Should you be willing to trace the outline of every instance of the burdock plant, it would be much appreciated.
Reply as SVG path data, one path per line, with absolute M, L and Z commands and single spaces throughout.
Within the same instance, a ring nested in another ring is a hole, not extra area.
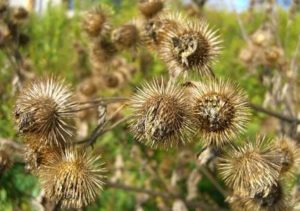
M 293 209 L 292 203 L 290 202 L 291 198 L 290 197 L 287 193 L 287 190 L 284 190 L 284 186 L 280 183 L 273 185 L 270 189 L 269 193 L 266 194 L 262 192 L 257 194 L 253 197 L 236 195 L 233 195 L 227 198 L 227 200 L 230 204 L 231 209 L 234 211 L 253 211 L 272 211 L 270 210 L 279 211 L 292 211 Z
M 81 208 L 93 202 L 103 186 L 103 177 L 104 168 L 99 156 L 95 156 L 87 153 L 84 149 L 68 148 L 61 153 L 58 153 L 50 159 L 48 160 L 47 164 L 43 165 L 39 172 L 39 176 L 43 189 L 48 197 L 65 207 Z
M 274 184 L 275 186 L 279 179 L 281 166 L 280 163 L 280 158 L 278 155 L 279 151 L 270 144 L 270 140 L 264 138 L 258 137 L 255 141 L 246 143 L 244 146 L 239 147 L 235 147 L 227 152 L 225 156 L 221 158 L 219 166 L 220 173 L 225 182 L 232 190 L 239 195 L 245 196 L 254 196 L 261 192 L 268 193 Z
M 143 40 L 146 46 L 151 49 L 158 51 L 160 50 L 164 41 L 166 41 L 171 30 L 178 30 L 187 20 L 185 16 L 180 13 L 163 13 L 157 17 L 152 19 L 147 20 L 143 22 L 141 31 Z
M 135 21 L 114 27 L 107 12 L 102 6 L 85 12 L 83 19 L 83 29 L 89 40 L 89 60 L 92 71 L 90 77 L 85 79 L 79 86 L 79 99 L 75 99 L 71 88 L 60 79 L 55 77 L 45 77 L 28 82 L 17 97 L 14 110 L 14 119 L 18 133 L 24 138 L 25 146 L 24 160 L 28 169 L 38 177 L 46 197 L 57 204 L 67 208 L 83 208 L 96 200 L 104 184 L 105 171 L 100 157 L 93 154 L 87 147 L 94 144 L 98 137 L 111 130 L 123 122 L 129 120 L 129 128 L 136 140 L 152 148 L 168 149 L 183 146 L 194 141 L 195 147 L 199 147 L 197 139 L 201 138 L 203 149 L 198 157 L 200 166 L 209 163 L 208 168 L 217 163 L 216 167 L 225 183 L 229 188 L 229 192 L 221 191 L 233 210 L 258 211 L 283 211 L 292 210 L 292 204 L 289 200 L 289 195 L 286 189 L 285 177 L 295 173 L 300 163 L 300 153 L 298 145 L 285 136 L 274 141 L 259 137 L 251 142 L 245 138 L 238 145 L 235 141 L 244 131 L 250 119 L 250 106 L 256 108 L 248 100 L 246 95 L 236 83 L 218 79 L 213 72 L 213 66 L 221 50 L 220 36 L 202 19 L 197 20 L 186 17 L 178 13 L 164 11 L 164 0 L 140 0 L 137 6 L 142 16 Z M 145 46 L 154 51 L 165 64 L 168 70 L 167 79 L 147 81 L 131 96 L 121 96 L 94 98 L 98 93 L 105 93 L 113 88 L 118 93 L 120 87 L 131 81 L 136 68 L 120 54 L 127 50 L 146 50 Z M 81 140 L 76 135 L 75 121 L 80 125 L 84 115 L 76 116 L 76 112 L 94 108 L 91 113 L 97 114 L 97 125 L 90 135 Z M 15 35 L 6 22 L 0 22 L 0 48 L 7 48 Z M 169 199 L 175 198 L 184 201 L 185 197 L 176 194 L 160 193 L 133 188 L 118 184 L 112 186 L 146 193 Z M 196 169 L 187 182 L 189 195 L 195 196 L 197 192 L 192 187 L 201 179 L 196 179 L 199 169 Z M 0 150 L 0 174 L 9 167 L 9 156 Z M 20 24 L 27 15 L 23 10 L 17 10 L 12 13 L 15 24 Z M 259 109 L 264 112 L 291 123 L 299 123 L 294 120 L 276 113 Z M 130 114 L 113 123 L 120 111 L 128 105 Z M 199 167 L 213 183 L 217 183 L 204 166 Z M 181 176 L 175 169 L 172 173 L 172 183 Z M 275 52 L 271 52 L 270 62 L 278 60 Z M 120 108 L 108 107 L 109 102 L 117 103 Z M 8 8 L 0 6 L 1 16 Z M 146 167 L 152 171 L 152 163 Z M 116 110 L 111 115 L 109 110 Z M 76 146 L 84 143 L 83 147 Z M 217 185 L 218 190 L 223 189 Z
M 193 131 L 193 127 L 191 119 L 191 114 L 183 90 L 177 85 L 170 82 L 164 85 L 163 81 L 153 81 L 155 82 L 145 84 L 141 90 L 140 88 L 131 101 L 131 105 L 134 114 L 130 126 L 133 133 L 138 141 L 142 141 L 153 147 L 161 147 L 166 148 L 178 146 L 190 141 Z
M 219 147 L 233 140 L 241 132 L 245 130 L 246 123 L 249 119 L 249 110 L 246 96 L 237 85 L 229 81 L 215 80 L 211 80 L 202 83 L 198 83 L 192 91 L 192 100 L 191 104 L 194 118 L 195 116 L 195 123 L 201 135 L 206 146 L 210 145 Z
M 293 176 L 299 167 L 300 165 L 300 150 L 295 141 L 294 141 L 287 137 L 283 136 L 282 137 L 278 137 L 274 142 L 275 147 L 279 149 L 280 155 L 279 153 L 280 158 L 281 168 L 281 173 L 283 174 L 287 174 L 291 176 Z
M 164 7 L 164 1 L 162 0 L 139 0 L 138 5 L 138 7 L 140 11 L 145 17 L 146 18 L 152 18 L 160 12 Z
M 51 145 L 47 144 L 47 140 L 39 135 L 29 135 L 31 136 L 27 136 L 24 138 L 25 146 L 24 159 L 26 163 L 26 170 L 29 171 L 34 174 L 37 175 L 41 166 L 45 165 L 48 161 L 53 159 L 53 155 L 54 156 L 64 148 L 65 147 L 61 145 L 55 146 L 57 145 Z
M 220 45 L 221 41 L 215 31 L 210 29 L 208 23 L 202 20 L 201 21 L 195 20 L 189 20 L 183 24 L 168 31 L 166 35 L 167 37 L 162 44 L 161 48 L 159 50 L 161 56 L 166 63 L 171 74 L 172 75 L 176 76 L 182 73 L 194 70 L 203 75 L 208 75 L 212 74 L 211 70 L 211 66 L 215 61 L 220 52 Z
M 35 80 L 27 84 L 27 85 L 21 92 L 18 97 L 15 105 L 14 116 L 18 132 L 23 135 L 28 136 L 38 134 L 42 140 L 51 145 L 57 145 L 69 143 L 74 133 L 73 123 L 74 113 L 77 107 L 73 97 L 73 95 L 68 86 L 61 80 L 57 80 L 53 77 L 49 77 Z
M 84 17 L 83 27 L 87 34 L 92 37 L 96 38 L 106 34 L 108 33 L 110 29 L 109 16 L 107 12 L 101 7 L 96 7 L 86 12 L 85 16 Z
M 112 31 L 112 41 L 121 49 L 126 49 L 135 47 L 139 44 L 140 40 L 140 33 L 136 23 L 132 22 L 132 23 L 125 24 L 117 28 Z

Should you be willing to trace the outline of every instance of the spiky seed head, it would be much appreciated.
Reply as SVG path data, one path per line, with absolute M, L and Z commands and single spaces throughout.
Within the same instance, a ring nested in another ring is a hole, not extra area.
M 103 74 L 103 81 L 107 88 L 119 88 L 121 87 L 130 81 L 135 71 L 135 68 L 130 65 L 126 64 L 124 64 L 124 65 L 116 67 L 115 68 L 113 72 Z M 113 68 L 114 64 L 112 67 Z
M 68 85 L 65 85 L 63 81 L 52 77 L 47 77 L 32 81 L 25 87 L 19 95 L 16 102 L 14 112 L 14 116 L 18 131 L 23 135 L 37 135 L 47 142 L 43 144 L 58 145 L 69 143 L 73 134 L 73 126 L 74 110 L 76 110 L 76 104 L 73 99 L 73 95 Z
M 200 85 L 201 85 L 202 82 L 198 81 L 187 81 L 182 84 L 181 85 L 185 92 L 185 94 L 188 98 L 190 101 L 191 103 L 193 99 L 193 94 L 196 88 Z
M 6 11 L 8 7 L 8 0 L 1 0 L 0 3 L 0 14 L 4 13 Z
M 90 62 L 92 66 L 94 72 L 102 72 L 104 71 L 103 66 L 107 66 L 105 64 L 109 63 L 113 58 L 117 51 L 117 50 L 114 44 L 110 41 L 106 39 L 101 39 L 92 43 L 90 50 Z
M 160 50 L 160 54 L 163 59 L 166 63 L 168 67 L 169 71 L 171 75 L 176 76 L 186 71 L 195 70 L 201 74 L 206 75 L 211 73 L 211 67 L 212 63 L 216 61 L 216 59 L 220 52 L 220 43 L 219 36 L 216 35 L 216 31 L 210 30 L 208 24 L 204 21 L 189 20 L 179 28 L 174 30 L 169 30 L 167 35 L 167 39 L 162 43 Z
M 132 75 L 134 71 L 134 67 L 133 69 L 130 65 L 125 65 L 123 66 L 119 66 L 114 72 L 108 73 L 103 75 L 104 82 L 107 88 L 117 88 L 122 86 L 131 79 Z
M 271 31 L 268 27 L 263 26 L 255 31 L 251 36 L 252 43 L 257 46 L 266 47 L 272 45 L 274 42 L 274 36 Z
M 297 146 L 296 142 L 287 137 L 283 136 L 284 137 L 278 137 L 274 142 L 275 148 L 279 149 L 280 154 L 279 152 L 281 167 L 281 173 L 284 174 L 288 173 L 290 176 L 294 176 L 293 175 L 299 167 L 300 165 L 300 150 L 299 146 Z
M 82 149 L 77 149 L 73 147 L 67 149 L 61 154 L 57 153 L 54 159 L 48 161 L 47 165 L 40 167 L 39 176 L 43 190 L 44 190 L 47 197 L 57 202 L 60 202 L 63 207 L 72 208 L 81 208 L 89 204 L 94 201 L 102 188 L 103 184 L 104 173 L 105 171 L 100 160 L 100 156 L 94 156 L 86 152 Z
M 272 47 L 265 49 L 264 53 L 265 59 L 267 64 L 271 65 L 278 64 L 278 62 L 284 58 L 284 53 L 283 49 L 275 46 L 272 46 Z
M 272 186 L 269 191 L 268 193 L 260 192 L 262 193 L 257 193 L 254 197 L 248 196 L 242 196 L 233 194 L 233 195 L 227 198 L 227 200 L 229 203 L 232 210 L 237 211 L 288 211 L 292 211 L 293 210 L 293 206 L 290 200 L 290 196 L 286 193 L 286 190 L 283 190 L 282 184 L 278 183 L 278 184 Z
M 11 33 L 8 26 L 7 25 L 7 24 L 1 21 L 0 22 L 0 47 L 6 46 L 10 40 L 11 36 Z
M 243 196 L 243 200 L 244 199 L 242 202 L 242 197 L 233 193 L 231 195 L 227 196 L 226 200 L 225 200 L 229 205 L 230 209 L 234 211 L 247 211 L 247 208 L 246 203 L 247 199 L 249 200 L 253 200 L 248 198 L 245 199 Z
M 136 25 L 132 23 L 128 23 L 130 24 L 125 24 L 119 27 L 112 31 L 112 40 L 119 48 L 124 49 L 131 48 L 137 46 L 140 40 L 140 36 L 139 31 Z
M 48 142 L 47 141 L 37 135 L 29 135 L 31 136 L 26 136 L 24 140 L 25 142 L 25 149 L 24 158 L 26 165 L 26 170 L 34 174 L 37 174 L 40 168 L 40 166 L 47 164 L 48 160 L 52 160 L 56 154 L 56 153 L 60 152 L 63 147 L 64 146 L 51 146 L 43 144 Z
M 0 176 L 8 169 L 9 169 L 12 164 L 11 158 L 10 157 L 5 150 L 1 149 L 0 152 Z
M 119 77 L 115 74 L 113 73 L 106 73 L 108 74 L 104 74 L 103 77 L 104 82 L 107 88 L 115 88 L 119 87 L 121 82 Z
M 234 148 L 226 153 L 220 160 L 219 167 L 221 177 L 223 178 L 226 184 L 238 194 L 248 196 L 253 196 L 261 192 L 265 192 L 269 191 L 271 187 L 275 184 L 276 185 L 280 175 L 280 159 L 278 155 L 278 150 L 275 149 L 270 141 L 264 138 L 258 138 L 253 142 L 248 142 L 243 146 Z
M 159 45 L 162 41 L 163 37 L 160 36 L 160 34 L 162 27 L 162 23 L 160 20 L 154 19 L 153 19 L 146 21 L 144 24 L 142 34 L 143 32 L 143 40 L 150 49 L 155 49 L 156 46 L 160 46 Z
M 13 7 L 12 14 L 12 19 L 14 23 L 19 23 L 25 20 L 28 16 L 28 11 L 23 7 L 15 7 L 14 9 Z
M 258 193 L 254 196 L 254 203 L 252 203 L 248 204 L 249 210 L 263 210 L 270 211 L 268 210 L 281 211 L 293 211 L 291 203 L 291 201 L 287 199 L 291 198 L 285 193 L 281 184 L 277 183 L 278 184 L 273 184 L 273 185 L 267 193 L 264 192 Z
M 192 94 L 192 109 L 196 125 L 200 131 L 206 146 L 212 145 L 219 147 L 229 142 L 237 136 L 241 131 L 242 133 L 248 120 L 250 115 L 247 100 L 244 93 L 240 90 L 238 86 L 228 81 L 216 80 L 210 80 L 205 83 L 198 83 Z
M 255 52 L 256 53 L 253 48 L 252 46 L 250 47 L 244 48 L 240 51 L 239 58 L 240 59 L 244 62 L 244 63 L 249 64 L 252 62 Z
M 141 13 L 147 18 L 151 18 L 158 14 L 163 8 L 164 6 L 163 0 L 139 0 L 138 5 L 138 7 Z
M 191 121 L 191 115 L 182 89 L 173 83 L 170 82 L 166 85 L 162 82 L 155 81 L 149 84 L 145 84 L 143 88 L 138 90 L 137 94 L 133 98 L 131 102 L 131 107 L 133 108 L 134 112 L 133 118 L 131 124 L 131 130 L 138 141 L 145 142 L 145 144 L 155 148 L 158 147 L 165 148 L 177 146 L 185 143 L 189 141 L 189 137 L 193 132 Z
M 145 44 L 151 49 L 158 50 L 161 46 L 164 41 L 168 38 L 168 34 L 170 30 L 178 30 L 185 21 L 186 19 L 184 16 L 179 13 L 167 13 L 156 18 L 145 21 L 143 25 L 142 34 L 142 39 Z
M 88 78 L 84 80 L 79 84 L 78 89 L 78 91 L 85 96 L 89 96 L 90 97 L 94 95 L 97 91 L 97 86 L 94 81 L 93 78 Z
M 108 15 L 106 11 L 101 7 L 96 7 L 86 12 L 83 22 L 83 27 L 87 34 L 92 37 L 96 37 L 105 35 L 109 32 L 110 28 L 109 20 L 108 19 Z

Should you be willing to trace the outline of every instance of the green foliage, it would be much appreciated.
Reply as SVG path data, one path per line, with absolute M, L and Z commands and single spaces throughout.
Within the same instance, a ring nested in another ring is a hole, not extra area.
M 31 39 L 30 44 L 26 50 L 27 54 L 33 62 L 35 70 L 40 74 L 58 73 L 65 77 L 67 77 L 69 80 L 73 78 L 73 70 L 74 58 L 76 58 L 76 52 L 74 52 L 74 46 L 75 42 L 81 42 L 81 28 L 80 21 L 78 16 L 72 19 L 67 18 L 65 15 L 65 9 L 58 7 L 52 8 L 50 7 L 46 14 L 42 18 L 37 15 L 33 15 L 29 21 L 28 33 Z
M 30 210 L 30 200 L 34 197 L 36 197 L 39 191 L 39 187 L 37 182 L 37 178 L 30 174 L 24 172 L 24 164 L 16 164 L 0 178 L 0 210 L 13 210 L 13 208 L 22 207 L 22 210 Z

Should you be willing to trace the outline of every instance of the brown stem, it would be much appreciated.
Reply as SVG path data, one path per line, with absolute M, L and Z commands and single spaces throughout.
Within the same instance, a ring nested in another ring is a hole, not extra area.
M 83 107 L 85 106 L 80 107 L 82 106 L 80 106 L 76 109 L 71 110 L 70 112 L 73 113 L 79 112 L 91 109 L 93 109 L 99 106 L 100 105 L 90 105 L 88 106 Z M 66 111 L 65 113 L 67 113 Z
M 233 13 L 235 14 L 236 18 L 237 21 L 243 38 L 248 44 L 250 44 L 250 40 L 246 31 L 244 25 L 238 12 L 237 12 L 235 7 L 232 1 L 229 1 L 230 3 L 231 8 L 233 9 Z
M 102 130 L 96 130 L 98 131 L 94 133 L 92 137 L 87 140 L 86 144 L 89 145 L 93 145 L 96 141 L 98 137 L 109 131 L 110 131 L 121 124 L 125 122 L 132 117 L 128 116 L 126 117 L 125 117 L 115 123 L 109 127 L 106 128 Z
M 213 175 L 211 173 L 206 167 L 200 167 L 201 174 L 202 172 L 218 190 L 222 195 L 226 198 L 228 194 L 227 193 L 224 189 L 217 181 Z
M 254 110 L 258 112 L 264 113 L 268 115 L 272 116 L 281 120 L 294 124 L 300 124 L 300 119 L 295 118 L 293 117 L 289 117 L 276 112 L 270 110 L 254 104 L 250 103 L 249 106 Z
M 107 97 L 109 98 L 104 98 L 96 99 L 88 101 L 83 101 L 76 103 L 78 104 L 78 108 L 77 109 L 73 109 L 71 112 L 78 112 L 86 110 L 95 108 L 101 105 L 107 105 L 113 103 L 125 101 L 129 100 L 129 98 L 117 97 Z
M 13 51 L 11 55 L 12 55 L 15 61 L 16 65 L 15 71 L 19 78 L 21 83 L 25 80 L 25 78 L 21 71 L 23 63 L 23 59 L 22 55 L 19 50 L 18 47 L 19 46 L 15 46 Z
M 109 131 L 126 122 L 131 118 L 132 118 L 132 116 L 129 116 L 125 117 L 116 122 L 110 126 L 104 129 L 103 132 L 104 133 Z
M 4 52 L 11 66 L 14 70 L 18 77 L 20 78 L 22 77 L 19 67 L 18 61 L 16 61 L 15 57 L 11 54 L 14 54 L 9 50 L 11 49 L 7 48 L 6 49 Z
M 104 98 L 95 99 L 87 101 L 79 102 L 78 104 L 82 105 L 83 104 L 89 104 L 89 105 L 93 104 L 97 105 L 102 104 L 107 104 L 119 102 L 127 101 L 130 99 L 127 97 L 102 97 Z
M 103 125 L 100 126 L 100 125 L 97 126 L 92 133 L 92 135 L 86 139 L 85 139 L 81 141 L 76 142 L 76 144 L 80 144 L 93 145 L 100 136 L 109 131 L 113 129 L 123 123 L 127 121 L 132 117 L 130 116 L 128 116 L 121 119 L 112 125 L 106 128 L 102 129 L 101 128 Z
M 300 48 L 300 36 L 299 34 L 298 39 L 295 51 L 294 52 L 292 59 L 291 58 L 290 68 L 293 72 L 294 74 L 297 73 L 297 67 L 296 63 L 298 54 L 299 54 Z
M 24 145 L 19 143 L 15 141 L 10 139 L 0 138 L 0 147 L 1 145 L 6 146 L 8 146 L 14 149 L 14 151 L 16 151 L 23 152 L 24 148 Z

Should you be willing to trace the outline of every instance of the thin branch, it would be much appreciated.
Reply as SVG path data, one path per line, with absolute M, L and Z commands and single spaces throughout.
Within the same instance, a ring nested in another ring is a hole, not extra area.
M 72 112 L 79 112 L 81 111 L 95 108 L 101 105 L 106 105 L 115 103 L 120 102 L 127 101 L 130 99 L 126 97 L 105 97 L 107 98 L 102 98 L 86 101 L 82 101 L 77 103 L 78 105 L 78 109 L 73 109 Z
M 226 198 L 228 194 L 227 193 L 225 189 L 218 183 L 216 179 L 209 171 L 206 167 L 200 167 L 201 174 L 202 172 L 210 181 L 222 195 Z
M 22 152 L 23 152 L 24 148 L 25 147 L 21 144 L 17 142 L 10 139 L 0 138 L 0 145 L 7 146 L 8 146 L 12 148 L 17 151 Z
M 268 115 L 272 116 L 281 120 L 294 124 L 300 124 L 300 119 L 299 119 L 292 117 L 286 116 L 276 112 L 270 110 L 254 104 L 251 104 L 250 102 L 249 106 L 254 110 L 258 112 L 264 113 Z
M 21 83 L 23 83 L 25 79 L 24 74 L 22 74 L 22 67 L 24 60 L 21 53 L 20 52 L 18 48 L 18 45 L 14 47 L 14 50 L 13 48 L 11 53 L 10 51 L 10 54 L 15 62 L 15 69 L 16 73 L 19 78 Z
M 244 25 L 238 12 L 237 12 L 235 7 L 232 1 L 229 1 L 234 14 L 235 14 L 240 30 L 243 38 L 248 44 L 250 44 L 250 40 L 246 31 Z
M 290 37 L 290 31 L 292 30 L 290 30 L 294 20 L 294 15 L 296 14 L 297 8 L 299 3 L 294 0 L 290 5 L 288 16 L 285 32 L 287 33 L 285 33 L 284 44 L 286 44 L 287 43 Z
M 294 73 L 298 72 L 297 71 L 296 64 L 297 57 L 299 53 L 300 49 L 300 36 L 299 34 L 298 39 L 295 51 L 294 52 L 293 56 L 291 60 L 290 68 L 293 72 Z
M 110 126 L 106 128 L 102 131 L 104 133 L 114 129 L 115 128 L 120 125 L 126 122 L 130 119 L 132 118 L 131 114 L 130 116 L 125 117 L 116 122 Z
M 119 102 L 127 101 L 130 99 L 127 97 L 104 97 L 102 98 L 103 97 L 95 99 L 92 100 L 79 102 L 78 104 L 82 105 L 86 104 L 90 105 L 93 104 L 97 105 L 105 103 L 106 104 L 114 103 Z
M 146 169 L 152 176 L 153 174 L 154 179 L 158 182 L 161 187 L 167 190 L 169 190 L 168 185 L 167 185 L 165 180 L 162 176 L 160 171 L 159 170 L 157 165 L 155 168 L 151 165 L 148 165 L 152 159 L 149 155 L 145 150 L 141 150 L 143 154 L 142 153 L 142 157 L 146 160 L 145 165 Z M 136 142 L 139 144 L 140 144 L 140 142 Z
M 10 49 L 6 47 L 4 50 L 4 52 L 10 64 L 10 65 L 18 78 L 22 81 L 23 80 L 23 76 L 22 76 L 20 68 L 20 65 L 15 56 L 11 55 L 13 54 L 10 50 Z
M 274 7 L 275 7 L 275 2 L 273 1 L 271 1 L 267 4 L 269 4 L 270 11 L 267 7 L 266 10 L 267 14 L 269 14 L 267 21 L 271 24 L 271 29 L 273 33 L 275 38 L 276 38 L 276 42 L 278 46 L 282 48 L 283 46 L 279 36 L 278 29 L 279 24 L 278 23 L 278 16 L 277 12 Z
M 93 131 L 90 137 L 81 141 L 76 142 L 76 144 L 80 144 L 93 145 L 100 136 L 107 132 L 112 130 L 113 129 L 129 120 L 131 117 L 132 116 L 128 116 L 121 119 L 110 126 L 106 128 L 102 129 L 101 130 L 102 126 L 98 125 Z
M 98 105 L 94 104 L 96 105 L 91 105 L 83 107 L 85 106 L 82 106 L 82 108 L 80 104 L 77 109 L 74 109 L 69 112 L 74 113 L 79 112 L 91 109 L 93 109 L 99 106 L 101 104 Z
M 134 187 L 128 185 L 117 183 L 113 183 L 109 181 L 106 181 L 106 185 L 108 188 L 112 188 L 121 189 L 125 191 L 129 191 L 133 192 L 142 193 L 155 197 L 159 197 L 163 198 L 167 200 L 174 200 L 179 199 L 183 201 L 189 208 L 193 209 L 197 208 L 201 208 L 208 211 L 225 211 L 225 209 L 215 208 L 210 207 L 210 206 L 200 202 L 194 202 L 185 200 L 184 197 L 181 196 L 177 194 L 168 193 L 164 192 L 160 192 L 152 190 L 142 188 Z

